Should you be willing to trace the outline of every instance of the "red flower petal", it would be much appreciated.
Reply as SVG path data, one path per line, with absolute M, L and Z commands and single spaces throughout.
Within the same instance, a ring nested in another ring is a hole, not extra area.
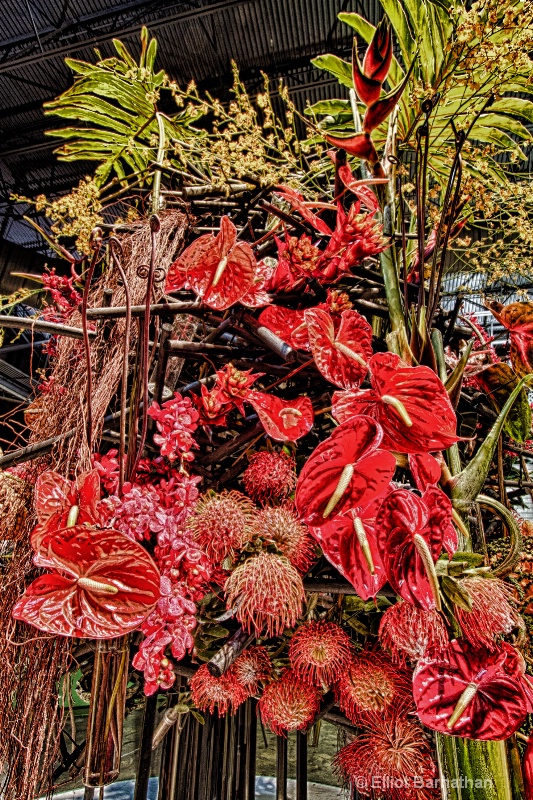
M 422 497 L 403 489 L 394 490 L 384 500 L 377 515 L 376 524 L 379 548 L 388 579 L 392 587 L 403 599 L 420 608 L 430 610 L 436 608 L 436 579 L 432 580 L 431 569 L 424 556 L 424 545 L 433 563 L 437 561 L 444 547 L 451 556 L 457 547 L 457 534 L 451 522 L 452 508 L 450 499 L 437 487 L 429 487 Z
M 185 250 L 171 265 L 168 271 L 164 291 L 168 293 L 178 291 L 183 288 L 187 283 L 188 272 L 194 270 L 203 260 L 209 253 L 215 242 L 215 237 L 211 234 L 206 234 L 201 236 L 194 241 Z
M 347 310 L 342 313 L 340 326 L 336 334 L 333 317 L 326 311 L 318 308 L 305 310 L 304 316 L 308 329 L 310 345 L 316 365 L 323 376 L 332 383 L 346 389 L 358 388 L 368 370 L 367 363 L 372 355 L 372 329 L 367 320 L 355 311 Z
M 525 800 L 533 800 L 533 737 L 531 734 L 524 754 L 522 767 L 525 790 L 526 791 Z
M 35 486 L 35 508 L 38 519 L 38 524 L 31 533 L 31 545 L 35 551 L 46 548 L 48 536 L 59 530 L 66 528 L 71 509 L 75 506 L 79 508 L 75 523 L 80 524 L 95 524 L 99 519 L 97 508 L 100 497 L 100 480 L 98 470 L 96 469 L 79 476 L 78 480 L 72 482 L 53 471 L 46 471 L 38 477 Z
M 303 396 L 293 400 L 285 401 L 273 395 L 250 390 L 247 400 L 253 407 L 265 429 L 266 433 L 274 439 L 280 441 L 295 441 L 305 435 L 311 430 L 314 420 L 314 414 L 311 401 L 308 397 Z
M 497 301 L 487 304 L 495 318 L 509 330 L 511 340 L 510 357 L 515 372 L 521 377 L 533 372 L 533 302 L 522 302 L 512 303 L 505 306 Z
M 393 454 L 378 449 L 382 438 L 382 432 L 379 425 L 369 417 L 358 416 L 337 427 L 329 438 L 320 443 L 303 467 L 298 480 L 295 499 L 299 517 L 308 524 L 318 526 L 325 524 L 328 516 L 340 514 L 356 506 L 364 506 L 384 492 L 394 474 L 396 463 Z
M 371 184 L 382 184 L 388 182 L 388 178 L 380 178 L 361 180 L 356 179 L 352 172 L 351 168 L 347 163 L 338 169 L 338 174 L 343 184 L 360 199 L 373 215 L 380 207 L 375 194 L 368 186 Z
M 441 477 L 441 465 L 439 461 L 429 454 L 410 454 L 408 457 L 409 467 L 413 477 L 416 487 L 423 492 L 428 486 L 437 485 Z
M 304 311 L 294 310 L 278 306 L 271 306 L 262 311 L 258 319 L 259 323 L 269 329 L 285 342 L 296 349 L 310 350 L 308 331 L 304 318 Z
M 527 714 L 526 701 L 520 682 L 505 671 L 505 662 L 508 656 L 505 650 L 489 651 L 481 648 L 475 649 L 465 641 L 453 640 L 447 648 L 438 652 L 433 658 L 423 659 L 419 662 L 413 678 L 413 692 L 420 720 L 428 727 L 446 734 L 483 740 L 503 740 L 513 734 L 522 724 Z M 466 689 L 472 698 L 461 713 L 458 703 Z M 458 717 L 454 725 L 450 723 L 456 709 Z
M 325 138 L 328 143 L 334 146 L 345 150 L 347 153 L 368 161 L 372 164 L 376 164 L 379 160 L 379 157 L 369 133 L 358 133 L 351 137 L 345 138 L 335 137 L 325 133 Z
M 36 565 L 53 569 L 51 574 L 42 576 L 32 583 L 14 606 L 13 616 L 49 633 L 66 636 L 108 639 L 121 635 L 139 627 L 159 600 L 159 573 L 153 560 L 142 546 L 113 530 L 99 531 L 86 527 L 76 526 L 58 533 L 50 540 L 47 553 L 39 553 L 35 559 Z
M 333 411 L 336 418 L 342 423 L 354 415 L 365 414 L 374 417 L 384 430 L 383 447 L 405 453 L 424 453 L 446 449 L 461 438 L 456 435 L 456 416 L 443 383 L 429 367 L 423 366 L 412 367 L 405 364 L 395 353 L 377 353 L 369 361 L 372 389 L 341 392 L 336 392 L 333 397 Z
M 310 223 L 314 229 L 323 234 L 327 235 L 331 235 L 332 231 L 326 223 L 310 210 L 306 203 L 304 196 L 300 193 L 293 189 L 284 185 L 280 185 L 277 189 L 276 193 L 290 204 L 292 208 L 299 212 L 303 219 Z
M 310 532 L 320 545 L 326 558 L 353 586 L 358 595 L 364 600 L 374 597 L 387 580 L 377 543 L 375 527 L 375 516 L 382 498 L 378 498 L 365 509 L 355 509 L 344 515 L 336 516 L 320 527 L 311 527 Z M 357 532 L 355 518 L 359 519 L 362 525 L 370 553 L 370 557 L 365 553 L 366 545 L 361 543 L 361 534 Z

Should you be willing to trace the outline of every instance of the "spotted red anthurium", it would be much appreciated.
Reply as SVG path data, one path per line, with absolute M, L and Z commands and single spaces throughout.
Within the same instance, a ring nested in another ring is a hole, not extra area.
M 369 361 L 371 389 L 359 389 L 335 393 L 333 397 L 333 414 L 342 423 L 354 415 L 365 414 L 377 420 L 384 430 L 383 447 L 400 453 L 425 453 L 447 449 L 461 438 L 456 435 L 456 416 L 443 383 L 428 366 L 408 366 L 395 353 L 376 353 Z
M 311 400 L 305 395 L 289 401 L 285 401 L 276 396 L 251 390 L 248 395 L 247 400 L 254 408 L 267 434 L 272 438 L 278 441 L 295 441 L 305 435 L 311 430 L 314 420 L 314 414 Z
M 509 647 L 490 650 L 483 647 L 474 647 L 464 640 L 453 640 L 447 647 L 420 660 L 413 676 L 413 692 L 419 718 L 425 726 L 445 734 L 481 740 L 503 740 L 513 734 L 523 723 L 527 714 L 527 700 L 519 678 L 506 670 L 506 660 L 513 660 Z
M 363 316 L 352 310 L 342 312 L 340 325 L 336 331 L 332 315 L 320 307 L 304 311 L 304 318 L 307 326 L 310 345 L 317 368 L 328 381 L 345 389 L 353 389 L 359 387 L 368 370 L 368 362 L 372 355 L 372 328 Z
M 430 486 L 421 497 L 406 489 L 397 489 L 389 493 L 380 506 L 376 519 L 377 541 L 388 580 L 392 587 L 404 600 L 426 610 L 440 607 L 440 598 L 437 578 L 434 566 L 444 548 L 451 557 L 457 547 L 457 534 L 452 522 L 452 505 L 448 497 L 437 487 Z
M 37 552 L 47 548 L 49 538 L 62 529 L 76 525 L 95 525 L 99 520 L 98 505 L 101 496 L 99 471 L 95 469 L 81 475 L 75 481 L 70 481 L 54 471 L 47 471 L 40 474 L 35 485 L 34 502 L 38 523 L 31 533 L 31 546 Z
M 35 557 L 36 565 L 53 571 L 36 579 L 14 606 L 13 616 L 49 633 L 62 636 L 107 639 L 120 636 L 139 627 L 160 599 L 160 579 L 159 572 L 152 558 L 140 544 L 114 530 L 98 530 L 78 525 L 63 530 L 49 540 L 46 552 L 42 550 Z
M 208 234 L 201 236 L 189 245 L 179 258 L 171 267 L 167 276 L 165 291 L 170 292 L 180 289 L 186 283 L 210 308 L 221 310 L 228 308 L 247 294 L 255 283 L 257 268 L 255 257 L 249 243 L 237 241 L 237 229 L 227 216 L 222 216 L 219 233 L 215 236 Z
M 259 323 L 274 333 L 285 342 L 295 349 L 310 350 L 307 328 L 304 317 L 304 311 L 295 310 L 273 305 L 262 311 L 258 319 Z
M 357 416 L 337 427 L 329 437 L 318 445 L 302 469 L 298 480 L 295 499 L 298 513 L 301 519 L 311 526 L 322 526 L 332 517 L 355 507 L 364 506 L 386 490 L 395 471 L 396 461 L 391 453 L 380 449 L 382 430 L 374 420 L 366 416 Z

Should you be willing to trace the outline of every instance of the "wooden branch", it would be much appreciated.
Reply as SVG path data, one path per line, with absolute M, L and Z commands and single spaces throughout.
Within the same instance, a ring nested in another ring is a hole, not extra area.
M 182 312 L 203 314 L 205 310 L 198 301 L 193 301 L 189 302 L 159 303 L 150 305 L 150 314 L 157 315 L 174 315 Z M 99 319 L 106 318 L 117 319 L 126 317 L 126 306 L 118 306 L 116 307 L 106 307 L 92 308 L 87 310 L 87 315 L 88 319 Z M 131 307 L 131 313 L 132 317 L 143 317 L 145 313 L 145 306 L 137 305 Z
M 216 463 L 223 460 L 259 434 L 264 431 L 262 424 L 258 422 L 239 436 L 234 439 L 227 442 L 211 453 L 197 460 L 201 465 L 206 466 Z M 352 593 L 354 592 L 352 587 Z
M 31 330 L 42 333 L 47 333 L 51 335 L 62 335 L 71 338 L 83 340 L 83 332 L 81 328 L 77 328 L 70 326 L 49 322 L 33 318 L 4 315 L 0 315 L 0 327 Z M 89 338 L 94 340 L 96 333 L 89 330 Z

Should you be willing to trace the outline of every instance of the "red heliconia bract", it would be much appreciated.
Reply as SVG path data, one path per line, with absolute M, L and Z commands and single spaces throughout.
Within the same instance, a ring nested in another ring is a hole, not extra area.
M 366 714 L 383 714 L 400 702 L 405 705 L 412 698 L 411 675 L 405 668 L 393 664 L 386 655 L 378 650 L 365 649 L 354 656 L 347 669 L 338 675 L 335 691 L 340 708 L 355 725 L 364 720 Z
M 365 506 L 385 491 L 395 471 L 396 461 L 391 453 L 379 449 L 382 437 L 382 430 L 374 420 L 366 416 L 358 416 L 337 427 L 329 437 L 319 444 L 305 464 L 298 479 L 295 500 L 298 513 L 301 519 L 311 526 L 322 526 L 330 516 L 340 514 L 354 507 Z
M 348 154 L 353 155 L 367 161 L 372 165 L 377 164 L 379 160 L 379 156 L 369 133 L 365 132 L 360 132 L 351 137 L 344 138 L 333 136 L 330 134 L 323 134 L 326 141 L 335 147 L 345 150 Z
M 372 357 L 372 328 L 363 316 L 352 310 L 343 311 L 340 326 L 336 332 L 332 315 L 320 308 L 315 308 L 304 311 L 304 317 L 307 328 L 311 349 L 317 368 L 326 379 L 337 386 L 347 389 L 358 388 L 368 371 L 367 361 Z
M 378 544 L 387 577 L 392 587 L 404 600 L 427 610 L 440 607 L 440 595 L 434 566 L 444 548 L 452 556 L 457 547 L 457 533 L 451 521 L 452 507 L 450 499 L 437 487 L 430 486 L 421 497 L 410 491 L 403 489 L 394 490 L 383 500 L 376 518 Z
M 483 740 L 503 740 L 515 733 L 527 716 L 528 703 L 520 676 L 516 673 L 511 645 L 491 650 L 482 647 L 475 647 L 464 640 L 453 640 L 447 648 L 420 660 L 413 677 L 413 692 L 419 718 L 427 727 L 445 734 Z M 511 661 L 511 672 L 506 671 L 506 660 Z
M 220 230 L 216 237 L 211 234 L 200 236 L 187 248 L 169 270 L 165 288 L 166 292 L 176 291 L 184 286 L 183 276 L 186 275 L 186 281 L 191 288 L 211 309 L 222 310 L 228 308 L 242 298 L 251 288 L 254 283 L 257 266 L 253 251 L 248 243 L 237 240 L 237 228 L 226 215 L 221 218 Z
M 375 518 L 383 497 L 377 497 L 367 507 L 351 509 L 344 514 L 335 516 L 319 527 L 311 527 L 310 531 L 319 543 L 326 558 L 352 585 L 359 597 L 365 600 L 375 596 L 387 580 L 377 543 L 375 528 Z
M 412 605 L 411 603 L 400 600 L 386 609 L 381 620 L 379 630 L 379 638 L 382 648 L 390 653 L 393 661 L 402 663 L 409 659 L 416 661 L 434 649 L 441 649 L 446 646 L 449 640 L 448 633 L 441 614 L 435 610 L 425 610 Z
M 49 539 L 58 531 L 74 525 L 94 525 L 99 521 L 98 506 L 100 499 L 100 481 L 98 469 L 80 475 L 75 481 L 70 481 L 53 471 L 47 471 L 40 474 L 35 485 L 34 502 L 38 523 L 31 533 L 31 545 L 36 552 L 47 551 Z
M 189 682 L 193 703 L 201 710 L 213 713 L 216 707 L 219 716 L 223 716 L 229 711 L 234 714 L 239 706 L 250 696 L 250 691 L 236 680 L 234 673 L 231 669 L 219 677 L 213 676 L 209 671 L 207 664 L 203 664 L 192 677 Z
M 321 695 L 317 688 L 299 678 L 292 670 L 285 670 L 279 679 L 267 685 L 264 690 L 258 706 L 263 723 L 277 735 L 284 736 L 289 732 L 305 729 L 312 723 L 319 709 Z
M 389 353 L 376 353 L 369 361 L 372 389 L 336 392 L 333 397 L 333 414 L 342 423 L 355 415 L 364 414 L 372 417 L 378 421 L 384 432 L 382 446 L 393 451 L 404 453 L 424 453 L 446 449 L 460 439 L 456 434 L 456 416 L 443 383 L 429 367 L 423 366 L 412 367 L 404 363 L 397 354 Z
M 122 635 L 139 627 L 160 598 L 160 574 L 154 562 L 143 546 L 114 530 L 99 531 L 81 526 L 74 526 L 56 534 L 49 542 L 46 553 L 42 549 L 35 557 L 35 565 L 54 570 L 36 579 L 14 606 L 13 616 L 49 633 L 62 636 L 108 639 Z
M 382 20 L 376 28 L 372 39 L 366 51 L 362 65 L 360 64 L 357 52 L 357 40 L 354 36 L 352 54 L 352 76 L 355 90 L 361 102 L 368 106 L 380 99 L 382 84 L 387 77 L 392 61 L 392 39 L 390 25 L 387 20 Z
M 258 319 L 259 323 L 274 333 L 285 342 L 295 349 L 310 350 L 308 333 L 304 318 L 304 311 L 293 310 L 279 306 L 271 306 L 262 311 Z
M 304 395 L 289 401 L 285 401 L 274 395 L 251 390 L 248 395 L 247 400 L 254 408 L 267 434 L 276 441 L 295 441 L 310 432 L 314 422 L 314 414 L 311 400 Z
M 518 302 L 505 305 L 495 301 L 487 304 L 488 307 L 497 320 L 509 331 L 511 340 L 510 357 L 512 365 L 518 376 L 522 377 L 533 372 L 533 302 Z
M 289 657 L 292 669 L 301 679 L 320 686 L 324 684 L 331 685 L 347 668 L 352 655 L 352 645 L 348 636 L 337 623 L 321 620 L 307 622 L 298 629 L 291 639 L 289 649 Z

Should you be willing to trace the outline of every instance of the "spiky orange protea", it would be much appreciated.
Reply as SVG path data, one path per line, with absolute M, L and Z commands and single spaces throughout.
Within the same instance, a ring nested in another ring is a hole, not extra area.
M 272 665 L 266 648 L 261 646 L 254 646 L 246 649 L 236 660 L 231 669 L 237 682 L 244 686 L 251 695 L 257 694 L 260 682 L 267 680 L 270 676 L 272 671 Z
M 324 621 L 312 621 L 301 626 L 292 638 L 289 649 L 289 656 L 292 668 L 297 675 L 304 680 L 308 680 L 318 686 L 324 684 L 329 685 L 343 674 L 348 666 L 352 655 L 352 646 L 349 637 L 336 623 Z
M 431 756 L 429 744 L 422 729 L 418 724 L 407 719 L 404 709 L 384 718 L 377 716 L 367 718 L 362 733 L 338 752 L 333 762 L 335 771 L 346 783 L 350 783 L 361 796 L 381 797 L 390 800 L 428 800 L 437 796 L 435 785 L 436 766 Z
M 455 614 L 464 635 L 473 645 L 482 644 L 489 648 L 494 646 L 495 637 L 509 634 L 519 623 L 519 616 L 509 602 L 512 595 L 512 588 L 499 579 L 488 579 L 480 577 L 462 578 L 460 583 L 470 596 L 472 603 L 472 608 L 470 612 L 456 606 Z
M 281 554 L 285 556 L 300 573 L 305 574 L 308 570 L 315 556 L 314 544 L 306 526 L 298 520 L 295 512 L 290 505 L 275 507 L 266 507 L 255 517 L 252 527 L 252 537 L 260 538 L 266 545 L 273 545 Z
M 219 716 L 224 716 L 230 709 L 232 713 L 251 695 L 246 687 L 237 681 L 231 669 L 218 678 L 210 673 L 206 664 L 203 664 L 189 681 L 193 703 L 201 710 L 209 710 L 212 714 L 217 707 Z
M 215 564 L 219 564 L 228 556 L 233 556 L 234 552 L 244 546 L 250 537 L 250 525 L 253 517 L 254 507 L 250 500 L 239 492 L 226 490 L 218 494 L 205 494 L 198 501 L 195 512 L 187 521 L 187 527 L 193 534 L 194 538 Z
M 272 682 L 264 690 L 259 705 L 262 720 L 275 734 L 284 736 L 289 732 L 306 728 L 311 724 L 318 711 L 320 703 L 320 692 L 310 684 L 302 680 L 291 670 L 285 670 L 277 681 Z
M 388 651 L 395 662 L 404 662 L 407 658 L 417 660 L 434 648 L 441 648 L 446 646 L 449 639 L 447 630 L 440 614 L 435 610 L 426 611 L 403 601 L 399 601 L 388 608 L 383 615 L 379 630 L 379 638 L 383 649 Z
M 349 719 L 354 722 L 359 722 L 363 715 L 370 713 L 381 714 L 387 710 L 393 702 L 405 701 L 412 693 L 410 676 L 404 669 L 393 664 L 382 651 L 364 650 L 353 658 L 347 669 L 339 677 L 335 688 L 339 706 Z
M 273 501 L 283 501 L 294 491 L 296 484 L 296 476 L 294 459 L 282 452 L 274 452 L 262 451 L 252 455 L 248 467 L 243 475 L 243 483 L 246 491 L 255 502 L 262 504 Z
M 294 626 L 301 613 L 304 596 L 302 578 L 286 557 L 266 552 L 262 552 L 242 562 L 230 575 L 225 586 L 228 608 L 235 606 L 237 618 L 247 630 L 255 629 L 258 635 L 265 627 L 269 637 L 278 636 L 285 628 Z

